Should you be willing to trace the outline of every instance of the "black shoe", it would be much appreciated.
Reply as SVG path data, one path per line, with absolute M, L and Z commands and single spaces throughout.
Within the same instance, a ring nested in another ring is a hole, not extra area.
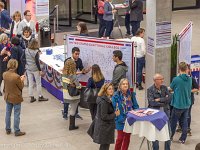
M 6 130 L 6 134 L 8 135 L 11 134 L 11 130 Z
M 140 84 L 138 87 L 139 90 L 143 90 L 144 89 Z
M 0 92 L 0 96 L 2 96 L 3 95 L 1 91 Z
M 36 100 L 32 95 L 31 98 L 30 103 L 32 103 L 36 101 Z
M 78 119 L 84 120 L 83 119 L 79 114 L 78 114 L 77 114 L 74 116 Z
M 41 96 L 38 98 L 38 101 L 48 101 L 48 98 L 43 98 L 45 97 Z
M 68 116 L 65 112 L 64 114 L 64 110 L 62 110 L 62 114 L 64 119 L 68 120 Z
M 20 132 L 16 132 L 15 135 L 16 136 L 22 136 L 26 134 L 27 133 L 23 132 L 19 131 Z
M 69 120 L 70 125 L 69 126 L 69 130 L 75 130 L 79 128 L 78 126 L 75 126 L 75 116 L 70 116 L 70 122 Z

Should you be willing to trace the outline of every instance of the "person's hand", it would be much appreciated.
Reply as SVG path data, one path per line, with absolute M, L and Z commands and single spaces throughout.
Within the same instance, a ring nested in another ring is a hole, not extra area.
M 44 75 L 43 74 L 43 72 L 41 71 L 39 71 L 40 76 Z
M 115 9 L 113 9 L 112 12 L 114 14 L 118 11 Z
M 23 76 L 20 76 L 21 81 L 23 81 L 23 83 L 25 79 L 25 75 L 21 75 Z
M 5 57 L 4 57 L 3 61 L 6 62 L 4 61 L 8 61 L 8 56 L 7 56 Z
M 6 47 L 5 47 L 1 50 L 1 54 L 0 55 L 2 55 L 7 54 Z
M 120 112 L 118 108 L 115 112 L 115 115 L 118 116 L 120 115 Z
M 85 73 L 91 72 L 89 71 L 93 68 L 91 67 L 86 68 L 88 69 L 82 69 L 84 70 L 84 74 Z
M 1 28 L 2 32 L 5 32 L 7 30 L 5 28 Z
M 156 102 L 159 102 L 160 100 L 160 98 L 155 99 Z

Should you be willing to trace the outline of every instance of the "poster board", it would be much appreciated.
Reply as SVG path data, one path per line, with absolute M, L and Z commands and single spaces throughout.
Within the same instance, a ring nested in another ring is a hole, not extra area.
M 98 64 L 100 67 L 103 74 L 105 78 L 106 82 L 110 82 L 112 79 L 113 71 L 116 64 L 114 63 L 112 59 L 114 50 L 121 50 L 123 54 L 123 56 L 122 60 L 127 64 L 128 68 L 128 73 L 126 74 L 132 87 L 134 79 L 134 63 L 133 54 L 134 56 L 133 43 L 131 42 L 118 41 L 112 40 L 108 40 L 90 37 L 86 37 L 70 35 L 67 35 L 66 38 L 67 50 L 68 48 L 67 55 L 69 57 L 71 57 L 71 51 L 73 47 L 78 47 L 80 50 L 80 57 L 82 60 L 84 68 L 86 68 L 90 67 L 94 64 Z M 83 75 L 79 75 L 79 80 L 82 82 L 87 82 L 89 77 L 91 77 L 91 73 L 90 73 Z
M 178 54 L 179 52 L 178 57 L 179 63 L 182 62 L 186 62 L 187 64 L 191 64 L 191 52 L 192 36 L 192 22 L 190 22 L 179 34 L 179 45 Z

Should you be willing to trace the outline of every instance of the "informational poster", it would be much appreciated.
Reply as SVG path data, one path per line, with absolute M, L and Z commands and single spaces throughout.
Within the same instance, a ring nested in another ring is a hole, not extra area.
M 171 22 L 157 22 L 156 25 L 156 47 L 158 48 L 169 47 L 171 44 Z
M 147 53 L 151 55 L 154 55 L 155 47 L 155 42 L 153 38 L 149 37 L 147 39 Z
M 191 64 L 191 53 L 192 37 L 192 22 L 190 22 L 179 34 L 179 62 L 186 62 L 187 64 Z
M 49 14 L 49 0 L 36 0 L 36 16 L 48 16 Z
M 123 54 L 123 59 L 122 59 L 126 64 L 128 66 L 128 70 L 127 77 L 129 80 L 131 84 L 134 79 L 134 62 L 133 55 L 134 55 L 132 42 L 117 41 L 111 40 L 100 39 L 88 37 L 82 37 L 78 36 L 68 35 L 66 39 L 67 39 L 67 47 L 68 51 L 67 53 L 68 57 L 71 57 L 71 51 L 73 47 L 78 47 L 80 50 L 80 57 L 82 60 L 84 68 L 86 68 L 90 67 L 94 64 L 98 64 L 99 65 L 104 76 L 106 80 L 106 82 L 110 82 L 112 80 L 113 72 L 114 68 L 116 64 L 112 59 L 114 50 L 121 50 Z M 79 80 L 83 82 L 87 82 L 89 77 L 91 77 L 90 73 L 87 74 L 79 76 Z

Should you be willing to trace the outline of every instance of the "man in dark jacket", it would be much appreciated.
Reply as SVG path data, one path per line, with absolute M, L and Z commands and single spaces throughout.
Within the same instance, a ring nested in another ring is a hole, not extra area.
M 9 27 L 10 23 L 12 23 L 12 20 L 9 15 L 8 11 L 4 9 L 4 3 L 2 2 L 0 2 L 0 33 L 2 33 L 7 29 L 9 29 L 10 25 Z
M 129 0 L 130 14 L 130 21 L 132 28 L 132 34 L 134 37 L 137 31 L 140 27 L 140 23 L 143 19 L 143 4 L 142 0 Z
M 153 79 L 154 80 L 154 84 L 150 87 L 147 90 L 147 96 L 149 105 L 148 107 L 156 109 L 163 110 L 169 118 L 170 116 L 170 105 L 169 105 L 171 100 L 171 96 L 169 92 L 167 87 L 164 85 L 162 85 L 164 80 L 163 76 L 159 74 L 156 74 Z M 159 150 L 159 143 L 160 142 L 157 141 L 153 142 L 153 150 Z M 170 140 L 165 142 L 165 150 L 170 150 L 170 146 L 171 144 Z
M 122 53 L 120 50 L 116 50 L 114 51 L 113 52 L 113 58 L 112 58 L 114 62 L 118 63 L 117 64 L 114 69 L 113 74 L 112 83 L 116 92 L 117 88 L 118 90 L 118 85 L 120 81 L 122 78 L 126 78 L 126 72 L 128 72 L 128 67 L 125 62 L 122 61 L 123 54 Z

